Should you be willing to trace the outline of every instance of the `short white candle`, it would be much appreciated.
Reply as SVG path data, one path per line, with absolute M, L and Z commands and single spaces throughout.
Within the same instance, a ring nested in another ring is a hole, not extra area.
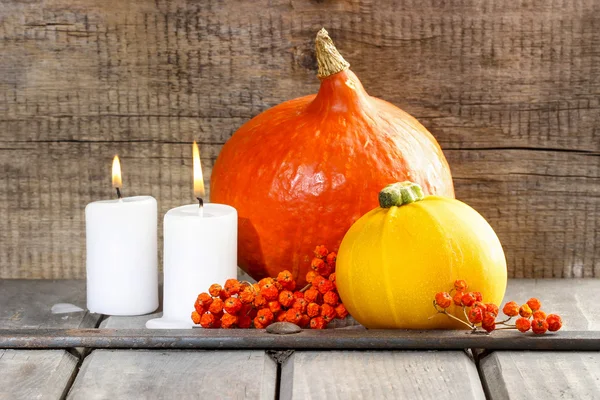
M 200 292 L 207 292 L 210 285 L 214 283 L 224 284 L 227 279 L 237 277 L 237 210 L 224 204 L 204 204 L 202 216 L 199 212 L 199 204 L 182 206 L 168 211 L 164 219 L 164 258 L 163 269 L 164 273 L 163 314 L 162 318 L 147 321 L 146 327 L 152 329 L 177 329 L 192 328 L 191 314 L 194 309 L 194 302 Z
M 91 312 L 109 315 L 140 315 L 150 313 L 158 308 L 157 232 L 157 202 L 152 196 L 136 196 L 119 200 L 99 201 L 88 204 L 85 211 L 86 219 L 87 279 L 87 307 Z
M 146 322 L 146 327 L 152 329 L 184 329 L 193 327 L 191 316 L 197 296 L 202 292 L 206 292 L 213 283 L 224 284 L 227 279 L 237 277 L 237 212 L 233 207 L 220 204 L 204 204 L 203 197 L 205 193 L 198 146 L 195 141 L 192 146 L 194 195 L 200 203 L 174 208 L 167 212 L 164 219 L 164 256 L 163 271 L 164 275 L 163 306 L 163 317 Z
M 137 196 L 114 200 L 98 201 L 88 204 L 85 209 L 86 225 L 86 235 L 87 307 L 91 312 L 112 315 L 140 315 L 150 313 L 158 308 L 157 232 L 157 202 L 152 196 Z M 119 190 L 121 184 L 119 159 L 115 157 L 113 164 L 113 186 Z

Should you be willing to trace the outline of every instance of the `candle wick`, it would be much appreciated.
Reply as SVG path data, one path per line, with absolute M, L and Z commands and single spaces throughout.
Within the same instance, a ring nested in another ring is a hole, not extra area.
M 202 198 L 201 197 L 197 197 L 197 199 L 199 203 L 199 214 L 202 218 L 203 216 L 203 207 L 204 203 Z
M 122 195 L 119 187 L 117 187 L 116 190 L 117 195 L 118 199 L 122 199 Z

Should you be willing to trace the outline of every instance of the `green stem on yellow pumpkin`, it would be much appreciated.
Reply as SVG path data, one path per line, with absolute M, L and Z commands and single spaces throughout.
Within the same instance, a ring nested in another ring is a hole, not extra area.
M 421 188 L 418 184 L 408 181 L 391 184 L 382 189 L 379 194 L 379 203 L 381 208 L 389 208 L 393 206 L 400 206 L 422 200 L 425 197 Z
M 350 65 L 341 55 L 338 51 L 328 33 L 323 27 L 318 33 L 315 40 L 316 54 L 318 65 L 318 77 L 322 79 L 348 69 Z

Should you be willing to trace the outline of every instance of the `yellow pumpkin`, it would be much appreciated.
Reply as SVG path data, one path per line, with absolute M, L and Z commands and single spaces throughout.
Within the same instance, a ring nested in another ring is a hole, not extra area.
M 437 196 L 424 196 L 420 186 L 411 182 L 403 182 L 387 186 L 379 194 L 380 207 L 369 212 L 355 222 L 343 239 L 338 254 L 336 270 L 337 287 L 341 298 L 348 311 L 360 323 L 368 328 L 438 329 L 465 328 L 462 324 L 442 314 L 437 314 L 432 303 L 436 293 L 451 290 L 456 279 L 465 279 L 469 286 L 467 291 L 480 291 L 483 295 L 483 301 L 499 305 L 504 296 L 507 280 L 506 260 L 499 239 L 487 221 L 476 211 L 466 204 L 455 199 Z M 448 312 L 466 321 L 462 308 L 452 305 Z

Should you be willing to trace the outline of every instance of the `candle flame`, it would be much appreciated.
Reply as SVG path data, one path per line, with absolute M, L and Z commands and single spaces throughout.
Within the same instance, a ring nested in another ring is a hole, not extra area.
M 112 167 L 112 187 L 115 188 L 121 188 L 122 184 L 121 171 L 120 161 L 118 155 L 115 155 L 113 160 Z
M 201 163 L 200 159 L 199 150 L 197 143 L 194 140 L 193 145 L 193 178 L 194 196 L 201 199 L 205 196 L 205 192 L 203 178 Z

